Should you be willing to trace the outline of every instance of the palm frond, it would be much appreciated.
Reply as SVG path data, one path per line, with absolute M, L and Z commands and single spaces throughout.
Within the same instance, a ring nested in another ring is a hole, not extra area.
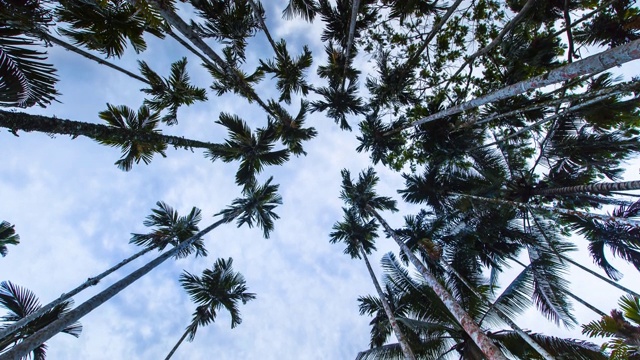
M 19 244 L 20 236 L 16 233 L 13 225 L 6 221 L 2 221 L 0 224 L 0 255 L 6 256 L 8 252 L 7 245 L 15 245 Z
M 55 88 L 55 83 L 57 82 L 56 69 L 50 64 L 44 62 L 47 58 L 47 53 L 34 50 L 31 47 L 40 45 L 36 41 L 24 36 L 19 31 L 0 25 L 0 106 L 9 107 L 29 107 L 35 105 L 44 107 L 54 101 L 59 94 Z

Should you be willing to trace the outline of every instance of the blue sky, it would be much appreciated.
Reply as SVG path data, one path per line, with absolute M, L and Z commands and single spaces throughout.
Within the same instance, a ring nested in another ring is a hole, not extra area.
M 183 269 L 198 275 L 219 257 L 234 257 L 234 268 L 245 276 L 250 291 L 257 294 L 257 299 L 241 307 L 243 323 L 231 331 L 229 317 L 222 311 L 215 324 L 200 329 L 193 343 L 184 343 L 174 357 L 179 359 L 257 359 L 350 359 L 368 347 L 369 318 L 358 315 L 357 296 L 375 293 L 363 263 L 345 256 L 341 245 L 329 245 L 328 236 L 332 225 L 343 216 L 339 196 L 340 169 L 347 168 L 354 174 L 370 165 L 366 154 L 356 153 L 356 133 L 344 132 L 322 114 L 309 115 L 306 123 L 319 131 L 318 137 L 304 144 L 309 156 L 293 158 L 282 167 L 265 169 L 261 180 L 273 175 L 285 203 L 275 210 L 280 217 L 270 239 L 263 239 L 261 230 L 224 225 L 205 237 L 210 257 L 169 261 L 83 319 L 84 331 L 79 339 L 60 334 L 49 341 L 49 359 L 157 359 L 165 356 L 188 325 L 194 307 L 176 281 Z M 141 223 L 160 199 L 185 214 L 194 206 L 203 210 L 202 228 L 214 221 L 212 215 L 228 205 L 242 191 L 233 183 L 237 164 L 213 163 L 199 152 L 167 149 L 168 158 L 155 157 L 150 165 L 136 165 L 131 172 L 122 172 L 113 164 L 120 156 L 119 150 L 102 146 L 88 139 L 21 133 L 19 138 L 5 131 L 0 133 L 3 165 L 0 169 L 0 219 L 14 223 L 22 244 L 10 248 L 8 256 L 0 260 L 0 278 L 33 290 L 44 303 L 139 250 L 128 243 L 131 232 L 143 233 L 147 230 Z M 55 46 L 48 49 L 51 61 L 59 70 L 60 104 L 27 111 L 87 122 L 99 122 L 97 115 L 109 103 L 137 108 L 143 103 L 142 84 Z M 209 92 L 209 101 L 179 110 L 179 126 L 163 128 L 163 133 L 219 143 L 227 136 L 224 128 L 214 123 L 221 111 L 239 115 L 254 129 L 265 124 L 267 115 L 257 106 L 230 94 L 217 98 Z M 316 57 L 308 78 L 317 84 L 316 67 L 325 60 L 320 35 L 322 23 L 308 24 L 299 19 L 284 23 L 279 16 L 286 2 L 267 2 L 267 15 L 274 38 L 284 37 L 294 55 L 307 43 Z M 211 78 L 196 59 L 171 40 L 160 41 L 149 36 L 149 49 L 140 56 L 160 75 L 168 74 L 170 63 L 187 55 L 191 79 L 199 86 L 208 88 Z M 615 306 L 621 292 L 572 268 L 572 290 L 606 312 Z M 579 338 L 579 328 L 568 331 L 555 327 L 532 309 L 517 322 L 534 331 Z M 78 304 L 157 255 L 150 253 L 74 299 Z M 404 185 L 400 174 L 377 168 L 381 181 L 377 192 L 401 200 L 395 191 Z M 249 44 L 247 69 L 254 68 L 258 57 L 269 58 L 273 53 L 261 33 Z M 385 214 L 392 226 L 401 227 L 403 215 L 417 212 L 417 208 L 400 203 L 400 214 Z M 640 281 L 637 271 L 617 261 L 626 276 L 620 283 L 634 288 Z M 388 239 L 379 239 L 372 261 L 376 266 L 383 254 L 396 248 Z M 273 81 L 267 79 L 257 89 L 262 98 L 277 97 Z M 596 317 L 576 303 L 576 316 L 582 324 Z M 135 56 L 129 54 L 117 62 L 129 70 L 136 70 Z M 361 55 L 356 62 L 364 73 L 372 68 L 367 58 Z M 632 165 L 627 180 L 638 180 L 638 166 Z M 575 256 L 582 264 L 592 264 L 583 250 Z M 293 99 L 291 111 L 297 112 L 298 99 Z M 637 62 L 626 71 L 632 74 Z

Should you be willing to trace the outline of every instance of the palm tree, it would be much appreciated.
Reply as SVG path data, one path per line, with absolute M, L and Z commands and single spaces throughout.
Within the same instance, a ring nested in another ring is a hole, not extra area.
M 244 304 L 256 298 L 256 294 L 247 292 L 246 282 L 242 274 L 234 272 L 232 266 L 233 258 L 226 259 L 218 258 L 211 269 L 205 269 L 201 278 L 185 271 L 180 277 L 180 283 L 191 298 L 198 306 L 192 317 L 192 321 L 176 344 L 164 360 L 169 360 L 186 337 L 190 343 L 194 339 L 199 326 L 205 326 L 215 321 L 218 310 L 223 308 L 230 312 L 231 318 L 231 329 L 243 322 L 238 307 L 239 300 Z
M 244 192 L 245 197 L 234 200 L 230 206 L 215 215 L 222 215 L 222 218 L 170 250 L 165 252 L 153 260 L 136 270 L 95 296 L 78 306 L 67 314 L 31 336 L 26 340 L 1 356 L 1 360 L 21 357 L 53 336 L 70 324 L 76 321 L 92 311 L 162 263 L 171 257 L 175 256 L 200 238 L 220 225 L 237 219 L 238 227 L 246 223 L 250 228 L 255 224 L 263 229 L 264 236 L 268 237 L 273 228 L 273 221 L 279 217 L 272 211 L 277 205 L 282 203 L 282 199 L 277 193 L 278 185 L 271 185 L 271 178 L 263 185 L 254 184 Z
M 603 349 L 611 349 L 610 359 L 618 359 L 635 360 L 640 359 L 640 299 L 636 296 L 625 295 L 621 297 L 618 303 L 622 311 L 615 309 L 611 311 L 611 315 L 603 315 L 601 319 L 592 321 L 588 324 L 582 326 L 582 333 L 590 337 L 609 337 L 614 338 L 602 344 Z
M 157 114 L 147 115 L 149 109 L 142 111 L 142 119 L 137 114 L 127 107 L 118 107 L 110 106 L 110 109 L 102 113 L 108 120 L 109 125 L 98 124 L 61 119 L 54 117 L 28 114 L 20 112 L 13 112 L 0 110 L 0 126 L 7 129 L 17 136 L 19 131 L 29 132 L 34 131 L 51 134 L 71 135 L 72 137 L 85 136 L 102 143 L 107 143 L 112 146 L 119 146 L 125 149 L 129 147 L 138 147 L 150 151 L 171 145 L 175 147 L 190 150 L 194 148 L 209 149 L 216 144 L 174 136 L 164 135 L 156 128 L 157 120 Z M 134 156 L 131 162 L 135 160 Z
M 3 281 L 0 285 L 0 306 L 9 312 L 0 318 L 4 327 L 37 312 L 41 308 L 38 299 L 32 291 L 14 284 L 8 281 Z M 68 301 L 59 304 L 51 309 L 41 314 L 28 326 L 15 333 L 5 336 L 0 337 L 0 351 L 5 351 L 27 339 L 31 335 L 69 312 L 73 303 L 72 301 Z M 78 338 L 83 328 L 77 321 L 65 327 L 60 331 Z M 46 357 L 46 344 L 42 344 L 31 350 L 32 359 L 44 360 Z
M 170 110 L 168 114 L 162 117 L 161 121 L 169 125 L 174 125 L 178 123 L 177 116 L 177 111 L 180 106 L 185 105 L 190 105 L 198 101 L 207 101 L 206 89 L 195 87 L 189 83 L 190 79 L 186 71 L 187 59 L 184 58 L 171 64 L 171 73 L 168 79 L 163 79 L 156 73 L 143 61 L 139 61 L 140 70 L 152 87 L 143 89 L 141 91 L 154 97 L 150 100 L 145 99 L 145 103 L 150 109 L 158 112 L 166 109 Z
M 385 313 L 402 349 L 405 359 L 415 359 L 413 352 L 407 343 L 402 331 L 395 320 L 395 316 L 380 286 L 367 257 L 375 249 L 374 240 L 377 237 L 376 232 L 378 226 L 373 219 L 368 222 L 362 223 L 353 209 L 348 210 L 343 208 L 344 214 L 343 221 L 336 223 L 333 227 L 333 231 L 330 235 L 330 243 L 344 242 L 347 246 L 344 252 L 352 257 L 352 259 L 362 257 L 364 260 L 381 302 Z
M 427 284 L 437 295 L 447 308 L 455 317 L 465 331 L 489 359 L 506 359 L 502 353 L 491 340 L 487 337 L 473 320 L 450 294 L 415 256 L 401 239 L 379 214 L 378 210 L 386 210 L 397 211 L 394 200 L 388 197 L 378 196 L 374 188 L 379 180 L 373 169 L 373 167 L 361 172 L 357 182 L 353 183 L 349 171 L 345 169 L 342 170 L 342 188 L 340 196 L 343 201 L 355 209 L 356 213 L 363 219 L 367 219 L 373 216 L 381 223 L 388 235 L 392 237 L 409 258 L 411 262 L 423 276 Z
M 157 227 L 149 234 L 133 234 L 130 243 L 143 247 L 144 249 L 123 260 L 95 277 L 91 277 L 77 287 L 63 294 L 53 301 L 19 320 L 0 329 L 0 338 L 3 338 L 15 332 L 57 306 L 68 300 L 85 289 L 98 284 L 102 279 L 136 259 L 155 249 L 161 251 L 169 244 L 176 246 L 195 235 L 198 231 L 197 225 L 201 219 L 201 213 L 200 209 L 193 207 L 190 213 L 185 216 L 179 216 L 175 210 L 163 202 L 156 202 L 158 209 L 152 209 L 153 214 L 148 216 L 143 224 L 148 227 Z M 206 256 L 207 252 L 202 239 L 198 238 L 189 247 L 184 248 L 175 255 L 176 259 L 185 257 L 195 252 L 197 256 Z
M 217 144 L 206 152 L 205 156 L 210 158 L 213 161 L 220 159 L 225 162 L 240 161 L 240 165 L 236 175 L 236 183 L 245 187 L 251 185 L 255 179 L 255 175 L 261 172 L 264 165 L 281 165 L 290 158 L 287 149 L 272 151 L 274 144 L 278 137 L 274 124 L 270 124 L 265 128 L 259 128 L 254 134 L 245 122 L 237 116 L 222 113 L 216 123 L 220 124 L 227 128 L 229 135 L 229 139 L 223 144 Z
M 507 86 L 499 90 L 452 107 L 420 119 L 409 124 L 405 128 L 419 125 L 463 112 L 496 101 L 509 98 L 522 93 L 582 75 L 589 74 L 598 73 L 624 63 L 640 58 L 640 40 L 634 41 L 566 65 L 550 71 L 545 74 Z M 400 128 L 393 131 L 400 131 Z
M 382 263 L 385 271 L 384 280 L 388 288 L 399 301 L 398 306 L 403 308 L 405 316 L 397 318 L 411 333 L 416 343 L 412 345 L 418 357 L 426 359 L 440 358 L 445 359 L 454 358 L 479 360 L 485 357 L 458 323 L 439 300 L 438 296 L 421 280 L 410 276 L 408 270 L 401 265 L 391 253 L 383 257 Z M 590 343 L 548 336 L 527 332 L 527 334 L 551 356 L 557 358 L 586 359 L 607 359 L 598 347 Z M 505 350 L 509 351 L 515 359 L 544 359 L 514 331 L 506 330 L 491 331 L 488 335 Z M 521 302 L 527 295 L 510 293 L 508 288 L 487 307 L 483 302 L 468 302 L 466 310 L 478 321 L 496 316 L 490 312 L 502 301 L 507 312 L 520 312 Z M 401 359 L 401 354 L 397 343 L 376 347 L 358 354 L 357 359 Z M 378 302 L 368 297 L 360 297 L 361 312 L 371 314 L 378 312 L 380 307 Z M 384 334 L 384 328 L 388 328 L 388 323 L 377 321 L 371 325 L 377 328 L 375 335 Z M 476 290 L 486 295 L 488 287 L 486 281 L 482 287 L 482 280 Z
M 7 245 L 15 245 L 19 244 L 20 236 L 15 233 L 14 225 L 12 225 L 6 221 L 2 221 L 0 224 L 0 255 L 6 256 L 8 252 Z

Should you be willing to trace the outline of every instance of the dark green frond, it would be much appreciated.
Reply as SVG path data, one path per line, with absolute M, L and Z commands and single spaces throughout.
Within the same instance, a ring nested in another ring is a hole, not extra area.
M 6 256 L 8 252 L 7 245 L 15 245 L 19 244 L 20 236 L 15 232 L 14 225 L 12 225 L 8 222 L 4 220 L 0 222 L 0 255 Z
M 56 70 L 52 65 L 44 62 L 47 58 L 47 52 L 32 50 L 33 46 L 39 45 L 36 40 L 23 36 L 19 31 L 6 26 L 0 25 L 0 106 L 9 107 L 29 107 L 35 105 L 44 107 L 52 102 L 59 95 L 54 86 L 57 81 Z

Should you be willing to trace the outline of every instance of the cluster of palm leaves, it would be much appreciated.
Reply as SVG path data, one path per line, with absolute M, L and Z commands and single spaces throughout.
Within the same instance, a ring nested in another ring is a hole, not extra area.
M 639 57 L 640 12 L 631 0 L 576 1 L 429 1 L 289 0 L 282 16 L 322 21 L 325 62 L 316 70 L 322 84 L 310 84 L 305 77 L 315 58 L 307 46 L 293 56 L 285 39 L 274 40 L 267 26 L 265 7 L 255 0 L 190 0 L 191 18 L 186 21 L 175 1 L 153 0 L 34 0 L 24 1 L 0 0 L 0 105 L 7 107 L 46 106 L 57 99 L 55 67 L 47 62 L 43 44 L 60 46 L 140 81 L 147 98 L 137 111 L 126 105 L 110 105 L 98 115 L 106 124 L 95 124 L 0 110 L 0 126 L 11 130 L 85 136 L 123 151 L 116 165 L 125 172 L 141 161 L 147 164 L 170 145 L 186 149 L 201 148 L 210 160 L 240 163 L 234 179 L 244 195 L 218 214 L 222 219 L 199 232 L 200 211 L 196 208 L 183 217 L 161 201 L 144 224 L 156 228 L 149 234 L 134 234 L 131 242 L 145 249 L 74 290 L 69 297 L 151 250 L 165 251 L 158 257 L 70 312 L 24 337 L 20 331 L 42 313 L 0 332 L 0 338 L 16 345 L 1 356 L 25 355 L 170 257 L 207 256 L 202 236 L 224 222 L 261 226 L 267 238 L 278 216 L 272 210 L 282 201 L 271 178 L 261 185 L 259 178 L 266 166 L 281 166 L 293 156 L 306 155 L 303 144 L 318 135 L 314 127 L 303 127 L 308 113 L 322 112 L 345 130 L 352 130 L 351 118 L 360 118 L 357 150 L 370 152 L 372 164 L 380 163 L 403 174 L 406 184 L 399 192 L 404 201 L 425 206 L 419 214 L 406 216 L 403 228 L 393 229 L 380 212 L 397 210 L 396 200 L 375 193 L 378 177 L 372 168 L 362 172 L 354 182 L 348 170 L 341 171 L 344 218 L 334 226 L 330 241 L 347 243 L 347 255 L 364 259 L 379 296 L 360 298 L 362 314 L 373 315 L 371 350 L 361 353 L 359 358 L 430 358 L 455 354 L 468 359 L 503 359 L 505 353 L 520 358 L 602 358 L 604 353 L 590 344 L 530 333 L 517 327 L 514 317 L 532 305 L 555 324 L 575 325 L 566 273 L 575 246 L 566 235 L 583 235 L 594 262 L 614 284 L 622 275 L 607 257 L 607 249 L 640 270 L 640 225 L 633 220 L 640 209 L 623 191 L 640 189 L 638 182 L 620 182 L 624 163 L 640 151 L 638 135 L 638 79 L 622 83 L 604 70 Z M 235 114 L 221 113 L 216 121 L 229 135 L 222 144 L 164 135 L 160 126 L 178 126 L 179 108 L 208 100 L 207 90 L 191 84 L 185 57 L 173 63 L 166 78 L 139 59 L 139 75 L 116 64 L 129 46 L 139 55 L 148 47 L 144 35 L 175 40 L 198 59 L 211 75 L 210 96 L 231 92 L 260 108 L 264 116 L 263 126 L 251 126 Z M 252 300 L 242 276 L 231 271 L 231 261 L 220 260 L 200 278 L 185 272 L 180 281 L 199 307 L 181 339 L 193 340 L 198 326 L 210 323 L 221 305 L 232 313 L 232 327 L 239 323 L 236 302 Z M 380 287 L 368 259 L 379 227 L 400 246 L 399 261 L 410 262 L 422 277 L 415 280 L 392 254 L 382 260 L 386 273 Z M 247 70 L 248 39 L 263 33 L 274 54 Z M 269 73 L 274 81 L 278 99 L 263 99 L 256 89 Z M 514 263 L 524 269 L 499 293 L 499 273 Z M 361 51 L 374 59 L 375 73 L 365 74 L 353 63 Z M 2 222 L 0 254 L 17 241 L 10 226 Z M 596 58 L 583 56 L 587 46 L 611 47 Z M 213 291 L 223 290 L 229 299 L 217 302 L 208 298 Z M 618 206 L 610 217 L 597 212 L 604 206 Z M 289 111 L 295 97 L 301 98 L 297 116 Z M 64 303 L 65 298 L 41 308 L 46 312 Z M 218 42 L 223 48 L 217 53 L 205 40 Z M 385 345 L 393 331 L 400 344 Z M 487 332 L 488 324 L 511 328 Z

